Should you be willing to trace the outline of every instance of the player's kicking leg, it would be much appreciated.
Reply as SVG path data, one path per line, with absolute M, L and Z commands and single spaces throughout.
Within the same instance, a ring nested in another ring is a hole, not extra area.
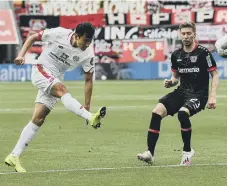
M 149 164 L 153 164 L 154 160 L 154 153 L 156 144 L 159 137 L 161 121 L 167 114 L 166 108 L 165 108 L 163 104 L 159 103 L 158 103 L 152 113 L 152 116 L 148 132 L 147 141 L 148 150 L 142 153 L 139 153 L 137 156 L 138 159 L 145 162 Z
M 30 141 L 34 138 L 41 125 L 43 124 L 46 117 L 50 112 L 50 109 L 48 108 L 43 104 L 36 103 L 34 111 L 32 118 L 32 120 L 26 125 L 21 133 L 21 134 L 17 143 L 12 152 L 7 156 L 4 163 L 14 168 L 16 172 L 26 172 L 26 171 L 21 164 L 19 157 L 21 157 L 20 156 L 28 145 Z
M 57 83 L 52 87 L 51 92 L 51 94 L 56 97 L 61 98 L 61 100 L 66 109 L 78 115 L 86 120 L 92 127 L 96 129 L 100 127 L 101 123 L 101 119 L 106 115 L 106 107 L 102 107 L 94 114 L 93 114 L 88 111 L 74 98 L 71 95 L 68 91 L 66 87 L 61 83 Z

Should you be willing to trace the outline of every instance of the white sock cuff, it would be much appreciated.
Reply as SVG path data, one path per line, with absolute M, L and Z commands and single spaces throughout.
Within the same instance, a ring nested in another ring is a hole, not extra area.
M 41 127 L 35 124 L 31 121 L 28 123 L 29 128 L 30 126 L 32 130 L 36 132 L 36 131 Z
M 72 98 L 71 94 L 69 93 L 64 94 L 61 98 L 61 101 L 64 101 L 66 99 Z

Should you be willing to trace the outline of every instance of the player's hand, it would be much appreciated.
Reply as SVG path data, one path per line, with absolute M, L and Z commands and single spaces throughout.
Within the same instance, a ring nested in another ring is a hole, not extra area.
M 168 79 L 170 80 L 166 79 L 164 81 L 164 86 L 165 88 L 169 88 L 172 87 L 172 80 Z
M 209 109 L 215 109 L 216 107 L 216 97 L 212 97 L 214 96 L 210 97 L 209 96 L 207 107 Z
M 22 65 L 26 62 L 25 61 L 23 57 L 17 57 L 14 61 L 15 64 L 18 65 Z

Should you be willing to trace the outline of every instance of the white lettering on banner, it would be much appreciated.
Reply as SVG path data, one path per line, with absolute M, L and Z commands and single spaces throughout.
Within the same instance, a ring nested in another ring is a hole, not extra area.
M 193 21 L 191 16 L 192 14 L 192 12 L 190 11 L 185 11 L 183 12 L 178 12 L 173 14 L 174 17 L 172 25 L 173 24 L 179 24 L 185 21 Z
M 95 45 L 94 51 L 95 53 L 106 52 L 110 52 L 111 50 L 111 43 L 109 43 L 102 39 L 103 40 L 95 40 L 94 43 L 94 47 Z
M 156 42 L 156 50 L 163 50 L 164 48 L 164 43 L 162 42 Z
M 107 21 L 108 19 L 108 24 L 125 24 L 125 21 L 124 14 L 120 13 L 115 15 L 113 14 L 107 14 L 107 19 L 108 17 Z
M 166 9 L 174 11 L 173 12 L 184 9 L 189 9 L 192 7 L 189 5 L 164 5 L 163 8 Z
M 222 22 L 226 23 L 227 21 L 227 10 L 219 10 L 216 12 L 215 23 L 220 23 Z
M 95 31 L 94 37 L 95 39 L 98 38 L 98 37 L 102 30 L 101 26 L 99 29 L 98 27 Z
M 94 14 L 98 13 L 99 7 L 99 1 L 73 1 L 67 0 L 69 1 L 62 1 L 50 0 L 46 2 L 42 2 L 41 7 L 42 5 L 43 14 L 46 15 L 56 15 L 54 16 L 63 15 L 69 16 L 72 15 L 81 15 Z
M 214 11 L 215 10 L 205 10 L 197 12 L 196 17 L 196 21 L 197 23 L 201 23 L 205 22 L 205 20 L 209 19 L 213 19 Z
M 214 0 L 214 5 L 217 6 L 225 6 L 226 8 L 227 4 L 227 0 Z
M 118 39 L 116 38 L 120 39 L 124 39 L 125 37 L 125 27 L 111 27 L 111 39 Z
M 171 30 L 169 27 L 167 30 L 163 28 L 157 28 L 155 29 L 148 29 L 144 31 L 144 36 L 151 39 L 159 39 L 163 38 L 174 39 L 178 38 L 179 36 L 178 30 Z
M 134 47 L 133 43 L 129 42 L 130 43 L 125 42 L 127 43 L 123 43 L 123 51 L 133 51 L 134 49 Z
M 134 27 L 132 28 L 126 33 L 125 38 L 126 39 L 131 39 L 129 38 L 136 39 L 138 38 L 138 35 L 133 35 L 138 32 L 139 28 L 138 27 Z
M 141 14 L 145 13 L 145 7 L 146 1 L 144 0 L 130 1 L 124 0 L 126 1 L 120 1 L 112 0 L 110 1 L 104 1 L 104 12 L 105 14 L 114 13 L 127 13 L 131 12 L 133 14 Z
M 12 34 L 10 30 L 0 30 L 0 36 L 11 36 Z
M 142 15 L 136 14 L 129 14 L 130 18 L 130 23 L 128 24 L 136 24 L 143 25 L 147 25 L 147 15 L 145 14 L 140 14 Z
M 110 27 L 108 26 L 104 28 L 105 35 L 104 33 L 105 40 L 116 39 L 128 39 L 132 38 L 133 39 L 137 39 L 138 37 L 139 36 L 135 33 L 137 33 L 139 29 L 138 27 L 133 27 L 128 31 L 126 33 L 126 27 L 124 26 L 114 26 Z
M 167 78 L 171 76 L 171 66 L 170 62 L 158 62 L 158 78 Z
M 12 65 L 8 65 L 5 67 L 0 68 L 0 81 L 17 81 L 21 80 L 22 77 L 25 77 L 26 80 L 31 80 L 31 72 L 32 68 L 31 65 L 29 65 L 23 68 L 16 68 Z
M 111 48 L 113 52 L 117 53 L 118 54 L 122 53 L 123 49 L 121 47 L 121 41 L 119 40 L 114 40 L 112 43 L 112 48 Z
M 170 14 L 168 13 L 155 13 L 157 14 L 153 14 L 152 17 L 152 24 L 154 25 L 158 25 L 163 21 L 169 21 Z
M 26 13 L 30 14 L 35 15 L 41 14 L 42 10 L 41 9 L 41 5 L 37 2 L 29 2 L 28 8 L 28 12 Z

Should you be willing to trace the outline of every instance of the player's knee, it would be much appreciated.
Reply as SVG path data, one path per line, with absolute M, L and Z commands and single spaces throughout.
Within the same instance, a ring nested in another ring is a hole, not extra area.
M 178 111 L 178 118 L 181 124 L 181 127 L 184 128 L 188 128 L 192 127 L 190 126 L 190 122 L 188 122 L 189 120 L 189 114 L 187 112 L 183 111 Z
M 158 114 L 159 115 L 163 118 L 167 115 L 167 111 L 164 105 L 160 103 L 152 110 L 152 113 Z
M 32 117 L 32 122 L 38 126 L 40 126 L 44 123 L 45 119 L 45 118 L 34 117 L 33 119 Z
M 189 114 L 187 112 L 183 111 L 178 111 L 178 117 L 179 121 L 182 121 L 187 119 L 188 117 L 189 119 Z
M 57 97 L 61 97 L 65 94 L 69 92 L 68 91 L 66 87 L 62 84 L 60 83 L 56 83 L 58 84 L 55 84 L 51 92 L 53 93 L 51 94 Z

